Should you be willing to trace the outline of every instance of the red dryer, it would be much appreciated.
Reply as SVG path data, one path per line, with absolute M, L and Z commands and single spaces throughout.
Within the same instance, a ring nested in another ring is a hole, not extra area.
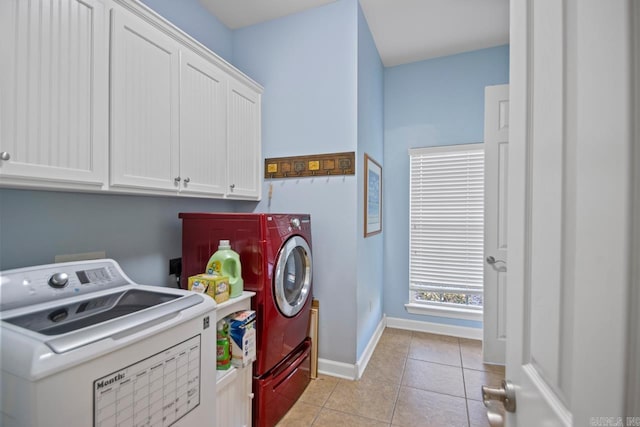
M 182 248 L 182 283 L 186 284 L 189 276 L 203 272 L 210 257 L 217 249 L 220 240 L 230 240 L 232 249 L 240 254 L 244 289 L 257 292 L 251 304 L 257 315 L 257 360 L 254 364 L 254 390 L 253 426 L 258 427 L 272 427 L 282 418 L 300 396 L 310 381 L 310 353 L 309 322 L 312 297 L 312 263 L 310 215 L 284 214 L 179 213 L 183 221 Z

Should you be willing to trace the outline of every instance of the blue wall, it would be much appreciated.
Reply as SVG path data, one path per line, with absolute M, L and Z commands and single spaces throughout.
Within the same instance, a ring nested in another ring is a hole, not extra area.
M 491 48 L 398 66 L 385 69 L 384 82 L 385 107 L 384 112 L 385 129 L 384 156 L 385 169 L 384 188 L 384 208 L 385 226 L 384 259 L 385 270 L 384 309 L 387 316 L 416 320 L 476 327 L 481 327 L 481 323 L 427 316 L 411 315 L 406 312 L 404 305 L 408 302 L 409 230 L 409 148 L 479 142 L 483 142 L 484 120 L 484 86 L 508 83 L 509 57 L 508 45 Z
M 357 0 L 341 0 L 321 7 L 234 31 L 233 43 L 234 65 L 264 86 L 262 110 L 263 134 L 263 156 L 272 157 L 351 151 L 357 151 L 357 107 Z M 312 220 L 314 273 L 314 296 L 320 301 L 319 350 L 320 358 L 352 364 L 356 361 L 356 333 L 357 243 L 361 230 L 358 226 L 357 178 L 352 175 L 265 181 L 262 201 L 255 210 L 266 212 L 309 212 Z M 267 188 L 274 185 L 271 200 Z
M 358 203 L 357 226 L 358 243 L 357 260 L 357 341 L 356 358 L 359 360 L 383 316 L 383 251 L 384 227 L 382 233 L 364 239 L 364 152 L 383 166 L 383 102 L 383 66 L 367 23 L 360 7 L 358 7 L 358 84 L 357 88 L 358 102 L 358 168 L 357 199 Z
M 187 198 L 122 195 L 0 189 L 0 270 L 42 264 L 53 263 L 56 255 L 106 251 L 106 256 L 119 262 L 123 269 L 135 282 L 152 285 L 175 285 L 173 278 L 168 275 L 168 262 L 170 258 L 181 257 L 181 221 L 178 217 L 178 212 L 219 211 L 233 211 L 256 203 Z
M 233 38 L 234 65 L 264 87 L 262 110 L 263 134 L 263 153 L 265 157 L 285 156 L 339 151 L 346 149 L 354 150 L 356 145 L 356 69 L 357 65 L 356 48 L 356 2 L 352 0 L 343 0 L 328 5 L 234 31 Z
M 204 45 L 230 63 L 232 60 L 232 31 L 223 24 L 213 15 L 197 0 L 140 0 L 145 4 L 186 33 L 190 35 Z

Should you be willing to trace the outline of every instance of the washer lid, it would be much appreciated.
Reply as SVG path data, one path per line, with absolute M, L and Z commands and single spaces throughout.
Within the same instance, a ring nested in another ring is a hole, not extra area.
M 287 240 L 281 249 L 276 263 L 273 286 L 277 306 L 281 313 L 288 317 L 294 317 L 302 309 L 310 295 L 312 276 L 312 258 L 311 251 L 305 239 L 300 236 L 296 235 Z
M 133 313 L 179 298 L 180 295 L 134 289 L 127 289 L 122 291 L 96 297 L 24 314 L 19 316 L 3 319 L 4 321 L 15 325 L 44 335 L 55 336 L 92 326 Z
M 198 294 L 183 295 L 143 290 L 129 289 L 123 291 L 31 313 L 3 319 L 4 322 L 41 334 L 43 342 L 56 353 L 61 354 L 109 337 L 117 339 L 126 336 L 177 316 L 180 312 L 203 302 L 205 298 Z

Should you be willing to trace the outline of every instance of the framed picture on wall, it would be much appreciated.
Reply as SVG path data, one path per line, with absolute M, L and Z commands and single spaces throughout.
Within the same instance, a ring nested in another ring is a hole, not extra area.
M 364 169 L 365 173 L 364 194 L 364 236 L 365 238 L 382 232 L 382 166 L 365 153 L 364 157 L 365 165 Z

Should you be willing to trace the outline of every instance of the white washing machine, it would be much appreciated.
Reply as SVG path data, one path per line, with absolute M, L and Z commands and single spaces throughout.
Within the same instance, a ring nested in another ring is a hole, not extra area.
M 209 297 L 183 290 L 134 284 L 113 259 L 47 265 L 0 272 L 0 341 L 2 423 L 4 427 L 17 426 L 41 427 L 210 426 L 215 424 L 216 345 L 215 302 Z

